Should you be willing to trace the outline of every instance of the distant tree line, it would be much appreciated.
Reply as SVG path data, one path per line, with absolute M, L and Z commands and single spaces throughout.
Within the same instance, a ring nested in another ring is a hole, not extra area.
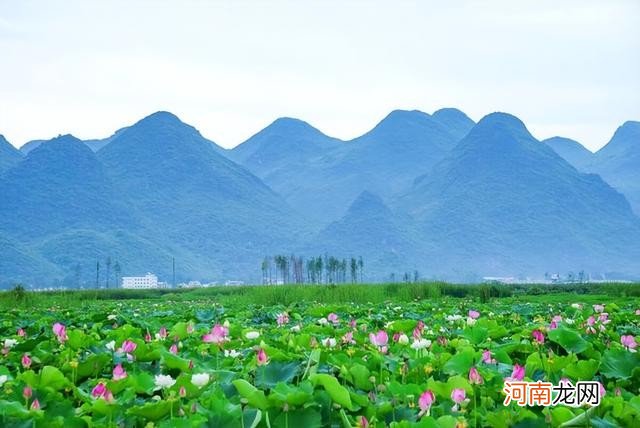
M 117 288 L 120 286 L 122 269 L 118 261 L 112 262 L 112 259 L 109 255 L 104 262 L 105 271 L 103 277 L 104 288 L 108 289 L 112 287 Z M 100 260 L 96 260 L 96 269 L 95 288 L 100 288 L 102 283 L 101 273 L 101 265 Z M 113 282 L 110 280 L 113 279 Z
M 413 273 L 408 272 L 404 272 L 401 276 L 401 282 L 406 283 L 416 283 L 420 282 L 420 276 L 418 271 L 414 269 Z M 389 282 L 393 283 L 398 282 L 398 277 L 397 277 L 395 272 L 392 272 L 389 276 Z
M 362 257 L 353 257 L 340 259 L 326 254 L 324 256 L 312 257 L 305 260 L 302 256 L 292 255 L 288 256 L 284 255 L 266 256 L 263 260 L 261 266 L 263 284 L 293 283 L 300 284 L 319 284 L 354 283 L 363 282 L 364 263 Z

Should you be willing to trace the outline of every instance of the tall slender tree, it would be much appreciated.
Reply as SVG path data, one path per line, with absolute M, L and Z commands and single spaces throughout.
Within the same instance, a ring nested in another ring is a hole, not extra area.
M 113 267 L 115 278 L 115 287 L 117 288 L 121 286 L 121 267 L 118 261 L 116 260 Z
M 100 267 L 100 263 L 98 260 L 96 263 L 96 282 L 95 284 L 97 290 L 99 287 L 99 277 Z
M 109 289 L 110 274 L 111 264 L 112 263 L 111 258 L 109 255 L 106 260 L 106 277 L 105 281 L 106 289 Z

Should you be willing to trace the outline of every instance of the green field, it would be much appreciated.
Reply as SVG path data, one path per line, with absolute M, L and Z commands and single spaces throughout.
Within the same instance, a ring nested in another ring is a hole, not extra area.
M 83 426 L 292 427 L 419 426 L 429 427 L 498 426 L 640 426 L 640 353 L 634 352 L 640 329 L 640 284 L 498 286 L 420 283 L 367 285 L 222 287 L 206 289 L 133 291 L 115 290 L 32 293 L 18 289 L 0 294 L 1 319 L 0 332 L 0 426 L 78 427 Z M 604 392 L 600 405 L 504 406 L 503 386 L 506 378 L 528 381 L 598 381 Z

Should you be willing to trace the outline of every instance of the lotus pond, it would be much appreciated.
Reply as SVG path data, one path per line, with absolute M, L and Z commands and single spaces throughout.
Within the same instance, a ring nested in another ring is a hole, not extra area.
M 626 299 L 575 295 L 551 300 L 536 296 L 496 299 L 481 304 L 479 299 L 446 297 L 399 302 L 325 304 L 300 302 L 283 305 L 263 305 L 240 302 L 217 303 L 211 299 L 97 300 L 76 305 L 56 303 L 6 308 L 0 318 L 0 426 L 75 427 L 367 427 L 431 427 L 640 426 L 640 354 L 635 352 L 640 331 L 640 303 L 636 297 Z M 504 380 L 547 381 L 599 381 L 603 395 L 600 406 L 504 406 Z

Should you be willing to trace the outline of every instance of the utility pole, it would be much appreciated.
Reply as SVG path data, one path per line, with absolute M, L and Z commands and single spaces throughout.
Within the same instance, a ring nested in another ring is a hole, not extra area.
M 99 287 L 99 279 L 100 263 L 101 262 L 97 261 L 96 266 L 96 289 L 100 288 Z
M 175 277 L 175 257 L 173 257 L 172 260 L 172 271 L 173 273 L 172 278 L 173 276 L 172 283 L 174 290 L 176 286 Z

